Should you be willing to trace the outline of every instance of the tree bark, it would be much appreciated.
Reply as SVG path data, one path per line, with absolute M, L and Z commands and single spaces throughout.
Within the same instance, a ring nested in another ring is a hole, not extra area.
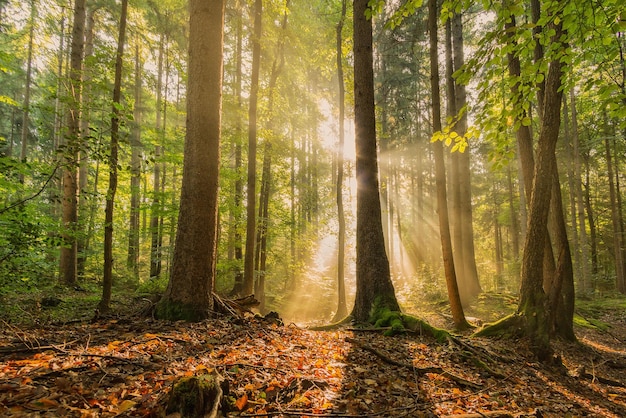
M 123 65 L 123 59 L 127 18 L 128 0 L 122 0 L 115 69 L 112 107 L 110 152 L 109 159 L 109 185 L 106 197 L 104 234 L 104 255 L 103 288 L 102 297 L 98 306 L 99 313 L 107 313 L 110 309 L 110 305 L 113 279 L 112 275 L 113 261 L 113 231 L 114 203 L 118 180 L 118 158 L 121 94 L 121 89 Z
M 399 307 L 390 275 L 389 261 L 386 253 L 382 225 L 378 175 L 378 166 L 374 96 L 372 22 L 365 15 L 369 0 L 354 0 L 354 77 L 357 201 L 356 271 L 357 279 L 356 297 L 352 315 L 357 322 L 368 322 L 373 307 L 399 311 Z
M 67 130 L 65 141 L 66 147 L 63 154 L 63 196 L 62 203 L 63 243 L 61 247 L 59 264 L 60 282 L 67 285 L 74 285 L 77 280 L 77 194 L 78 187 L 77 180 L 77 170 L 80 129 L 80 108 L 83 54 L 84 49 L 85 9 L 85 0 L 76 0 L 74 6 L 74 12 L 70 59 L 70 97 L 66 116 Z
M 213 303 L 212 292 L 216 273 L 218 217 L 218 194 L 220 150 L 223 55 L 223 36 L 225 0 L 216 0 L 210 3 L 202 0 L 191 0 L 189 6 L 189 47 L 187 115 L 187 130 L 185 144 L 183 173 L 177 234 L 169 283 L 162 299 L 157 305 L 155 313 L 157 317 L 169 319 L 202 320 L 209 316 Z
M 141 78 L 141 65 L 139 57 L 139 42 L 136 43 L 135 50 L 135 59 L 134 104 L 132 130 L 130 139 L 131 149 L 131 162 L 130 166 L 131 176 L 131 196 L 129 226 L 129 237 L 127 261 L 127 266 L 134 276 L 135 280 L 139 279 L 140 228 L 140 218 L 141 156 L 141 123 L 142 119 L 141 100 L 141 91 L 142 87 Z
M 242 290 L 242 295 L 248 295 L 253 293 L 255 277 L 254 276 L 254 266 L 256 234 L 256 222 L 255 218 L 256 202 L 256 166 L 257 144 L 257 116 L 261 46 L 260 42 L 262 34 L 262 18 L 263 0 L 255 0 L 254 7 L 254 27 L 252 39 L 253 50 L 252 51 L 252 62 L 248 120 L 248 157 L 247 180 L 247 213 L 246 238 L 244 264 L 244 274 Z
M 337 272 L 337 291 L 338 299 L 337 310 L 332 321 L 338 321 L 344 318 L 348 313 L 346 300 L 345 277 L 345 247 L 346 225 L 343 200 L 344 155 L 345 135 L 345 91 L 342 48 L 343 46 L 343 29 L 345 22 L 347 7 L 347 0 L 342 0 L 341 5 L 341 13 L 339 21 L 336 28 L 336 66 L 338 82 L 339 131 L 339 137 L 337 159 L 336 196 L 338 223 Z
M 467 329 L 469 325 L 465 318 L 458 287 L 453 254 L 448 211 L 445 167 L 443 145 L 441 141 L 437 141 L 433 143 L 435 163 L 435 175 L 437 190 L 437 205 L 442 253 L 448 296 L 454 323 L 457 329 Z M 428 21 L 430 42 L 430 60 L 433 128 L 435 132 L 442 130 L 440 109 L 441 105 L 439 83 L 439 73 L 437 27 L 438 15 L 437 0 L 428 0 L 429 17 Z
M 556 58 L 550 64 L 546 82 L 544 109 L 537 149 L 537 158 L 534 171 L 532 194 L 530 204 L 528 230 L 524 248 L 521 277 L 521 294 L 518 311 L 524 315 L 526 323 L 526 331 L 531 341 L 532 349 L 539 359 L 548 361 L 550 354 L 548 320 L 549 316 L 546 295 L 544 291 L 542 278 L 545 243 L 547 239 L 547 225 L 556 161 L 555 150 L 559 132 L 560 122 L 562 93 L 561 89 L 562 65 L 560 58 Z M 563 32 L 560 21 L 555 27 L 556 34 L 554 38 L 558 43 Z

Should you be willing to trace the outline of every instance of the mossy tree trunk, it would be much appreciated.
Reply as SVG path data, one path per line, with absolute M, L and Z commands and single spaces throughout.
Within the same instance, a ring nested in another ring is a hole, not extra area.
M 390 269 L 385 247 L 379 190 L 375 111 L 374 104 L 372 21 L 365 16 L 369 0 L 354 0 L 354 81 L 357 195 L 356 268 L 356 277 L 357 285 L 355 303 L 352 313 L 354 320 L 361 322 L 369 321 L 371 311 L 375 303 L 379 307 L 385 307 L 392 311 L 399 311 L 399 307 L 390 275 Z

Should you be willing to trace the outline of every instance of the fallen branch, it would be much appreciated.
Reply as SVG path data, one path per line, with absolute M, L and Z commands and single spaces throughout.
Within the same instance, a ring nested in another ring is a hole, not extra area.
M 438 366 L 423 367 L 421 368 L 408 363 L 400 362 L 390 358 L 384 354 L 372 347 L 355 339 L 346 336 L 345 341 L 353 344 L 364 350 L 374 354 L 386 363 L 400 367 L 409 369 L 420 375 L 423 375 L 427 373 L 437 374 L 454 381 L 460 385 L 465 387 L 469 387 L 474 389 L 478 389 L 482 387 L 482 385 L 472 382 L 449 372 Z

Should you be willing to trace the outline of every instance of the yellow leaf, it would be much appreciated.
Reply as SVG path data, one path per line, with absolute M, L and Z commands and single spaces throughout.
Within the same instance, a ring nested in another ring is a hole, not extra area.
M 136 405 L 136 402 L 129 400 L 125 400 L 119 405 L 118 410 L 118 412 L 121 413 L 125 412 L 132 408 Z

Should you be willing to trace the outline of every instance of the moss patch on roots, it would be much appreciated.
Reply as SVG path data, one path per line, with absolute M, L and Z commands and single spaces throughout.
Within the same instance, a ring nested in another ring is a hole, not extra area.
M 178 320 L 182 320 L 190 322 L 196 322 L 201 321 L 210 317 L 209 309 L 201 309 L 196 305 L 188 304 L 166 298 L 162 298 L 156 305 L 154 314 L 157 319 L 162 319 L 175 321 Z

